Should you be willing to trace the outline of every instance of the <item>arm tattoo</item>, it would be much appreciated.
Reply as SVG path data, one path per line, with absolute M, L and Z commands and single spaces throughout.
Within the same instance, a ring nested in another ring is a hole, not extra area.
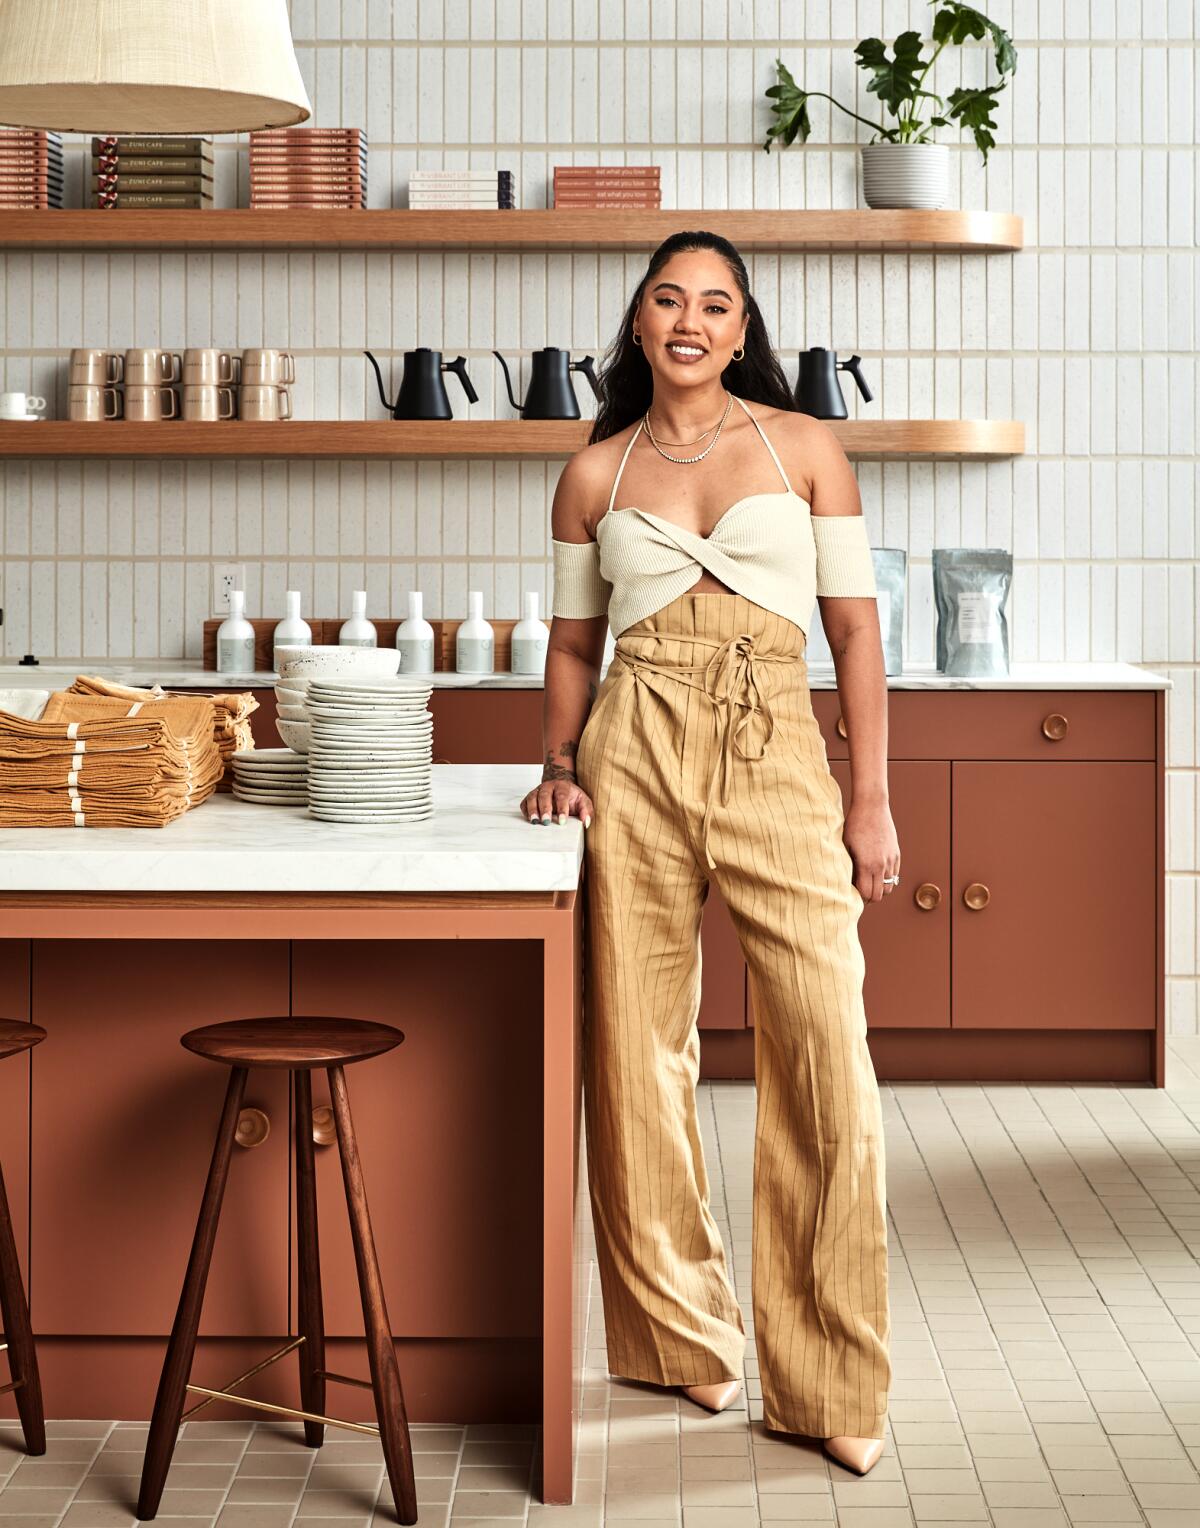
M 576 774 L 573 766 L 556 762 L 556 757 L 553 751 L 547 751 L 543 772 L 543 783 L 556 780 L 576 781 Z M 560 752 L 567 753 L 573 760 L 577 744 L 573 742 L 569 742 L 561 747 Z

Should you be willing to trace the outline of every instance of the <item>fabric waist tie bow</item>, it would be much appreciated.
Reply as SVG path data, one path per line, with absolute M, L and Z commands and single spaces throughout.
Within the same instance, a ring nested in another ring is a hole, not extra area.
M 756 652 L 752 633 L 740 633 L 720 642 L 695 636 L 670 639 L 716 649 L 708 662 L 686 665 L 652 661 L 622 648 L 618 639 L 614 655 L 635 672 L 654 672 L 702 690 L 723 714 L 719 721 L 722 734 L 708 785 L 702 824 L 702 845 L 709 870 L 716 866 L 708 845 L 711 815 L 717 801 L 727 804 L 734 752 L 748 761 L 763 758 L 774 731 L 774 720 L 767 697 L 760 686 L 758 668 L 765 663 L 794 664 L 799 660 L 793 655 Z M 747 752 L 742 741 L 756 715 L 762 715 L 765 730 L 758 753 Z

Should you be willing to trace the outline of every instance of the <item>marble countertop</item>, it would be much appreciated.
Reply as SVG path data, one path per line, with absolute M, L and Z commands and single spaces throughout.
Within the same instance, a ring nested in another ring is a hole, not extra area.
M 305 808 L 260 806 L 220 793 L 162 829 L 0 829 L 0 884 L 9 892 L 205 892 L 234 891 L 303 892 L 391 892 L 570 891 L 578 887 L 586 831 L 579 820 L 535 826 L 522 816 L 519 802 L 541 778 L 541 764 L 515 765 L 434 765 L 433 770 L 434 815 L 424 821 L 400 825 L 334 824 L 309 817 Z
M 1169 677 L 1125 662 L 1014 662 L 1008 675 L 997 677 L 950 677 L 939 672 L 931 665 L 909 664 L 903 674 L 886 676 L 888 688 L 895 690 L 1167 690 L 1173 687 Z M 146 687 L 156 682 L 169 689 L 201 688 L 230 690 L 272 688 L 277 681 L 275 673 L 259 672 L 243 675 L 219 675 L 194 663 L 169 660 L 135 665 L 67 665 L 51 662 L 34 668 L 0 664 L 0 687 L 47 689 L 66 687 L 78 673 L 95 673 L 125 684 Z M 430 676 L 436 687 L 478 687 L 492 689 L 543 689 L 542 677 L 500 673 L 489 676 L 469 676 L 443 671 Z M 811 690 L 836 689 L 836 678 L 832 663 L 810 663 L 808 669 Z

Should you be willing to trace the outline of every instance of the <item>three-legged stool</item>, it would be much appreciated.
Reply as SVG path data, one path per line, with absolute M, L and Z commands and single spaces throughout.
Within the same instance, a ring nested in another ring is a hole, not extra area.
M 339 1018 L 283 1017 L 221 1023 L 185 1033 L 180 1043 L 200 1056 L 230 1066 L 231 1073 L 180 1301 L 165 1359 L 149 1431 L 137 1510 L 140 1521 L 155 1518 L 171 1461 L 187 1390 L 207 1398 L 192 1410 L 218 1399 L 303 1418 L 307 1445 L 320 1446 L 325 1423 L 379 1435 L 400 1524 L 418 1521 L 411 1443 L 397 1362 L 383 1294 L 343 1067 L 385 1053 L 403 1041 L 403 1033 L 391 1026 Z M 289 1068 L 294 1092 L 298 1271 L 298 1338 L 249 1372 L 256 1373 L 297 1347 L 302 1409 L 281 1408 L 231 1393 L 249 1374 L 216 1391 L 189 1383 L 201 1309 L 247 1076 L 250 1067 Z M 319 1263 L 310 1070 L 323 1065 L 327 1069 L 360 1289 L 378 1428 L 323 1416 L 326 1381 L 359 1384 L 324 1368 L 324 1327 Z
M 11 1381 L 0 1386 L 0 1394 L 14 1393 L 28 1454 L 41 1456 L 46 1450 L 45 1424 L 40 1382 L 27 1302 L 23 1288 L 2 1170 L 0 1170 L 0 1324 L 4 1340 L 0 1341 L 0 1351 L 7 1349 L 11 1375 Z M 46 1038 L 46 1031 L 37 1025 L 0 1019 L 0 1059 L 29 1050 Z

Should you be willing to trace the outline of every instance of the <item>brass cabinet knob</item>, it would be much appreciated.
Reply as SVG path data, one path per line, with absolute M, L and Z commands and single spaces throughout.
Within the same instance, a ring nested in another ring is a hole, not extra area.
M 914 900 L 919 908 L 927 911 L 939 907 L 942 897 L 940 889 L 936 884 L 926 882 L 919 885 L 914 893 Z
M 990 890 L 982 883 L 971 883 L 965 889 L 963 895 L 964 904 L 971 910 L 981 910 L 987 906 L 990 900 Z
M 312 1110 L 312 1139 L 317 1146 L 329 1146 L 336 1142 L 336 1127 L 332 1108 L 327 1105 L 319 1105 Z
M 848 738 L 848 733 L 843 716 L 839 715 L 837 720 L 835 729 L 840 737 L 844 738 Z
M 1043 733 L 1049 740 L 1056 741 L 1061 740 L 1066 734 L 1068 730 L 1068 722 L 1066 717 L 1060 713 L 1050 713 L 1043 719 L 1042 726 Z
M 269 1117 L 265 1111 L 255 1107 L 242 1108 L 239 1115 L 235 1133 L 235 1144 L 247 1149 L 259 1146 L 268 1138 L 271 1126 Z

